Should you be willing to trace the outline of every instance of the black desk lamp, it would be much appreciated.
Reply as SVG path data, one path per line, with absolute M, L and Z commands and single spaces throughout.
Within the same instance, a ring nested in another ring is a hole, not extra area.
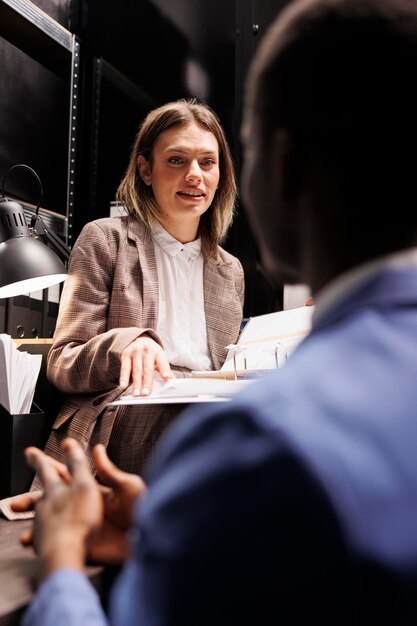
M 47 288 L 65 280 L 67 276 L 67 270 L 61 259 L 67 261 L 69 257 L 69 250 L 65 243 L 54 233 L 46 227 L 39 214 L 39 210 L 43 197 L 43 191 L 41 182 L 35 171 L 27 165 L 17 164 L 8 169 L 3 179 L 0 203 L 0 299 L 29 293 Z M 34 175 L 38 183 L 40 192 L 39 201 L 29 227 L 27 225 L 22 205 L 5 197 L 4 190 L 5 180 L 8 173 L 19 167 L 26 168 Z

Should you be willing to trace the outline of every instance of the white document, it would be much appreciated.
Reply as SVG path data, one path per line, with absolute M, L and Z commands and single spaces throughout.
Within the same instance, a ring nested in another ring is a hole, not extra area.
M 42 359 L 42 355 L 33 355 L 26 352 L 20 354 L 24 354 L 29 358 L 31 363 L 25 368 L 26 372 L 19 396 L 18 404 L 15 413 L 20 414 L 25 414 L 30 413 L 33 401 L 35 389 L 41 367 Z
M 143 397 L 138 397 L 130 395 L 126 395 L 111 403 L 111 405 L 142 404 L 189 403 L 192 402 L 216 402 L 229 400 L 236 394 L 253 381 L 247 380 L 241 380 L 237 381 L 229 380 L 218 380 L 209 378 L 201 379 L 190 378 L 177 378 L 162 382 L 158 380 L 154 380 L 153 390 L 149 396 Z
M 11 415 L 15 414 L 30 413 L 37 380 L 39 375 L 42 359 L 42 355 L 32 355 L 26 352 L 19 351 L 11 337 L 6 334 L 0 334 L 0 403 Z
M 10 378 L 11 374 L 10 369 L 10 345 L 8 341 L 1 339 L 8 335 L 0 334 L 0 403 L 10 414 L 10 396 L 9 392 L 10 386 Z
M 283 309 L 286 310 L 298 307 L 304 306 L 306 301 L 311 294 L 311 292 L 308 286 L 303 284 L 298 284 L 294 285 L 284 285 L 283 290 Z
M 237 344 L 228 346 L 228 352 L 225 362 L 220 370 L 210 372 L 196 371 L 192 372 L 192 376 L 199 377 L 235 378 L 235 372 L 238 378 L 255 377 L 265 370 L 282 367 L 293 353 L 303 338 L 310 332 L 314 307 L 314 306 L 304 306 L 254 317 L 249 319 L 239 338 Z

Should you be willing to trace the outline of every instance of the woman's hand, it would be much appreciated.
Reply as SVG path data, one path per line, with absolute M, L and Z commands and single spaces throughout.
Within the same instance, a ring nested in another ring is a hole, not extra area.
M 121 366 L 119 383 L 121 387 L 127 388 L 131 379 L 133 390 L 133 396 L 146 396 L 150 394 L 152 390 L 154 375 L 155 371 L 159 372 L 165 381 L 173 377 L 168 360 L 162 347 L 150 337 L 144 335 L 139 337 L 122 352 L 121 359 Z

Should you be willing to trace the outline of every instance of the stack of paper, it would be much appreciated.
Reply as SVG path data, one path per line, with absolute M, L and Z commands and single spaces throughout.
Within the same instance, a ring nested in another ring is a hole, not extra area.
M 0 334 L 0 403 L 11 415 L 30 413 L 36 384 L 41 367 L 42 355 L 34 355 L 18 350 L 14 342 L 10 336 L 6 334 Z
M 237 344 L 228 346 L 228 352 L 225 362 L 220 370 L 214 371 L 192 371 L 192 377 L 215 377 L 229 379 L 251 377 L 255 377 L 265 370 L 282 367 L 290 357 L 304 337 L 310 332 L 314 305 L 312 306 L 304 306 L 250 318 L 239 338 Z
M 160 404 L 181 403 L 204 402 L 220 402 L 230 400 L 232 396 L 239 392 L 251 382 L 242 380 L 236 381 L 209 379 L 177 378 L 162 382 L 155 377 L 152 393 L 148 396 L 140 397 L 135 397 L 131 395 L 125 395 L 111 405 L 138 404 Z

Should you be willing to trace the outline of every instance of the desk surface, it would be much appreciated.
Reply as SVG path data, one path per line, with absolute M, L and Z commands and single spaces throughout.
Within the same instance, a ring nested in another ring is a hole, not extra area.
M 4 519 L 0 519 L 0 626 L 14 626 L 19 624 L 21 616 L 32 597 L 36 586 L 37 577 L 39 573 L 39 560 L 31 547 L 25 548 L 18 541 L 22 532 L 32 524 L 32 520 L 9 521 Z M 102 571 L 102 567 L 88 567 L 87 572 L 91 581 L 100 593 L 100 575 Z

